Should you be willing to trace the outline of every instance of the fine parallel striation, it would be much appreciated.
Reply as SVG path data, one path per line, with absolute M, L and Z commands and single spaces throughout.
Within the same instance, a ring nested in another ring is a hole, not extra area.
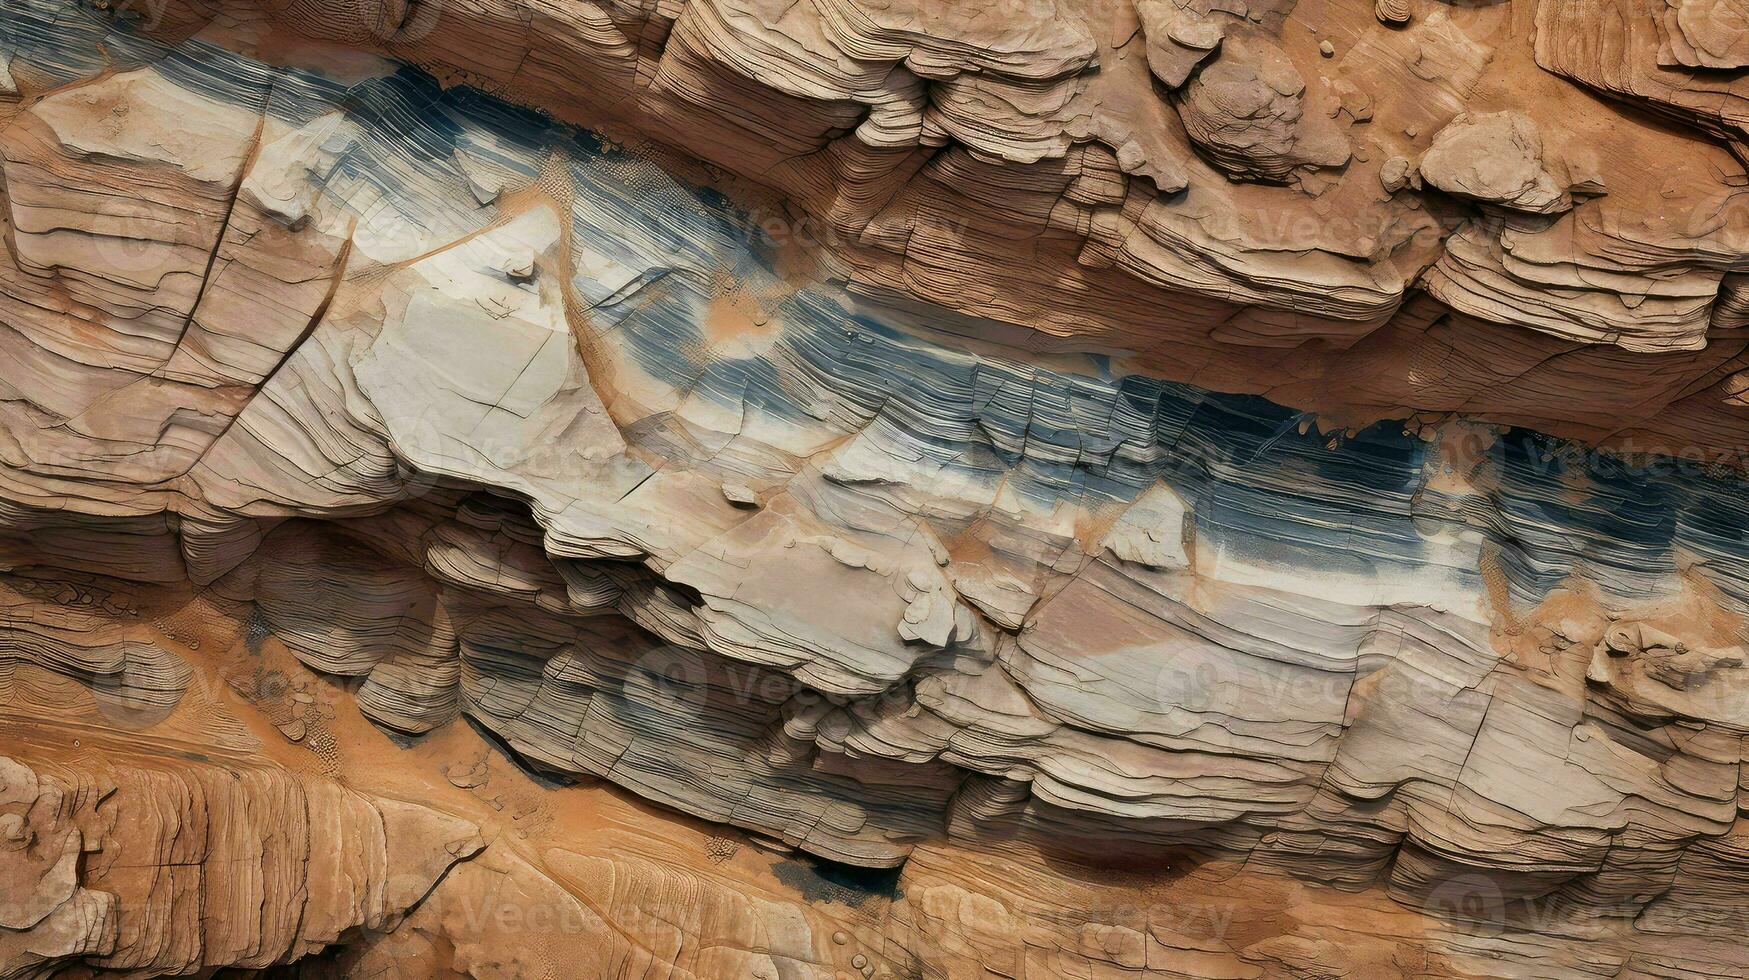
M 210 682 L 189 628 L 157 613 L 179 602 L 202 623 L 247 622 L 227 644 L 286 651 L 411 753 L 476 726 L 544 781 L 599 779 L 768 845 L 899 877 L 872 942 L 736 913 L 729 879 L 673 873 L 655 859 L 481 847 L 466 819 L 345 787 L 331 729 L 308 697 L 264 724 L 322 756 L 320 772 L 247 765 L 165 736 L 152 759 L 70 763 L 39 747 L 0 767 L 0 874 L 25 900 L 0 907 L 0 976 L 42 976 L 69 963 L 142 975 L 261 968 L 311 955 L 350 975 L 542 976 L 514 931 L 433 897 L 510 890 L 580 922 L 572 939 L 599 975 L 779 976 L 814 967 L 928 976 L 1740 976 L 1741 772 L 1749 723 L 1749 499 L 1736 468 L 1703 462 L 1742 443 L 1740 166 L 1694 133 L 1596 108 L 1550 70 L 1614 92 L 1562 38 L 1562 5 L 1513 9 L 1331 10 L 1322 45 L 1285 10 L 1151 2 L 1114 12 L 1048 2 L 1004 4 L 999 17 L 925 4 L 481 4 L 167 4 L 150 23 L 47 0 L 4 0 L 0 100 L 0 679 L 25 718 L 50 718 L 86 691 L 106 728 L 160 733 Z M 1229 869 L 1287 929 L 1076 920 L 1072 910 L 1159 886 L 1113 874 L 1182 862 Z M 1728 72 L 1719 13 L 1659 11 L 1660 60 Z M 824 220 L 830 242 L 797 241 L 802 214 Z M 682 911 L 626 929 L 641 901 Z M 1643 159 L 1669 160 L 1665 185 L 1636 175 Z M 788 186 L 791 208 L 736 175 Z

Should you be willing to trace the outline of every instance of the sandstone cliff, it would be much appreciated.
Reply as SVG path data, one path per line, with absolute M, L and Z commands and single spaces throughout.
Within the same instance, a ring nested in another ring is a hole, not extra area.
M 1749 507 L 1740 454 L 1749 443 L 1749 178 L 1735 90 L 1749 57 L 1741 4 L 1394 1 L 1223 6 L 1174 0 L 643 0 L 0 0 L 0 977 L 245 973 L 356 977 L 1748 977 L 1749 825 L 1741 816 L 1749 716 Z

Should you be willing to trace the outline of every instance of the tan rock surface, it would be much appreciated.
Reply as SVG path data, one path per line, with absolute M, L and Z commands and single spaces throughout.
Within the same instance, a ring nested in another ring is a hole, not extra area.
M 1704 977 L 1749 975 L 1740 941 L 1749 629 L 1745 241 L 1731 5 L 1211 5 L 1194 2 L 336 2 L 1 3 L 0 52 L 0 977 L 217 974 L 460 977 Z

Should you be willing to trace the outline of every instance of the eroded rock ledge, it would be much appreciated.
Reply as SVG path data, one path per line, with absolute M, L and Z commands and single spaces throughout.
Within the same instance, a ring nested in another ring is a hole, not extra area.
M 610 120 L 708 163 L 715 182 L 734 175 L 785 196 L 759 213 L 788 238 L 830 243 L 840 264 L 830 272 L 862 296 L 922 298 L 961 313 L 1037 332 L 1048 348 L 1121 354 L 1125 368 L 1226 391 L 1249 391 L 1350 424 L 1423 412 L 1482 417 L 1646 452 L 1740 459 L 1745 445 L 1742 317 L 1736 280 L 1748 235 L 1732 126 L 1729 6 L 1593 11 L 1563 4 L 1256 4 L 1228 9 L 1182 1 L 1032 0 L 1001 5 L 717 0 L 668 4 L 281 0 L 258 6 L 167 0 L 150 21 L 178 38 L 232 18 L 270 21 L 275 30 L 377 49 L 439 74 L 591 126 Z M 1465 188 L 1451 161 L 1476 162 L 1499 186 Z M 1603 92 L 1696 125 L 1680 129 L 1594 95 Z M 1496 131 L 1462 137 L 1474 119 L 1497 119 Z
M 1550 71 L 1600 88 L 1528 6 L 1229 11 L 1173 3 L 1090 9 L 1036 3 L 977 18 L 954 7 L 506 4 L 166 6 L 154 11 L 6 0 L 0 36 L 4 258 L 0 272 L 0 880 L 28 899 L 0 906 L 0 972 L 27 977 L 68 966 L 155 975 L 288 963 L 349 975 L 588 976 L 1737 976 L 1749 971 L 1741 946 L 1747 493 L 1726 456 L 1741 442 L 1734 157 L 1702 136 L 1610 107 Z M 474 724 L 528 768 L 525 815 L 612 797 L 535 781 L 601 779 L 723 829 L 700 858 L 661 845 L 696 825 L 646 810 L 592 851 L 566 816 L 532 829 L 476 793 L 484 762 L 445 757 Z M 809 907 L 819 871 L 734 857 L 741 840 L 892 875 Z M 505 891 L 572 924 L 549 953 L 467 903 Z M 1712 21 L 1677 12 L 1660 55 L 1728 72 Z M 1646 466 L 1651 449 L 1714 462 Z

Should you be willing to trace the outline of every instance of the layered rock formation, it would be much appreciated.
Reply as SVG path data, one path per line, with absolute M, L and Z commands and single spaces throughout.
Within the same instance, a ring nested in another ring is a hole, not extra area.
M 622 977 L 1708 977 L 1749 975 L 1738 939 L 1749 862 L 1740 799 L 1749 717 L 1749 503 L 1738 454 L 1748 438 L 1741 149 L 1728 109 L 1741 10 L 1530 3 L 1224 6 L 1161 0 L 998 4 L 301 0 L 95 4 L 0 0 L 0 884 L 0 977 L 285 971 L 318 976 Z

